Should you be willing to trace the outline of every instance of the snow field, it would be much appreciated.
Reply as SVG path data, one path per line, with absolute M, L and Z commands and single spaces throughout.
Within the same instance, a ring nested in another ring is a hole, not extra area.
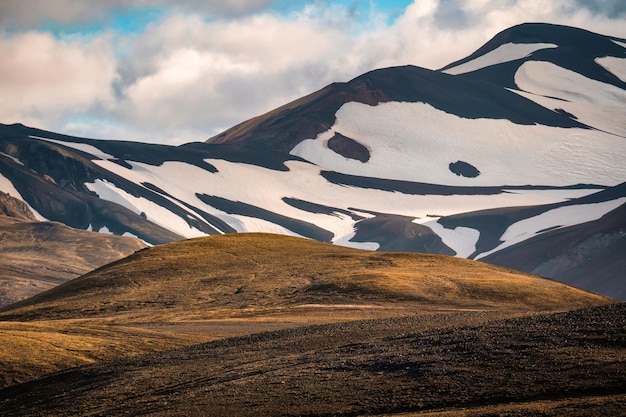
M 515 82 L 523 92 L 513 91 L 545 107 L 552 109 L 560 108 L 576 116 L 578 121 L 594 128 L 621 136 L 626 138 L 626 91 L 611 85 L 587 78 L 579 74 L 547 62 L 529 61 L 520 66 L 515 76 Z M 605 64 L 610 63 L 614 70 L 619 67 L 623 71 L 622 76 L 626 73 L 626 60 L 622 59 L 618 63 L 612 59 L 603 58 L 599 61 Z M 557 97 L 559 100 L 549 97 Z
M 307 139 L 298 144 L 290 153 L 328 170 L 355 175 L 448 185 L 478 186 L 523 185 L 527 184 L 561 186 L 582 183 L 613 185 L 621 183 L 626 177 L 626 167 L 623 163 L 623 157 L 626 153 L 626 141 L 603 132 L 572 128 L 559 128 L 540 125 L 518 125 L 506 120 L 482 119 L 465 119 L 436 109 L 424 103 L 389 102 L 371 106 L 361 103 L 351 102 L 343 105 L 337 113 L 335 125 L 314 139 Z M 367 163 L 348 159 L 327 148 L 327 141 L 338 131 L 370 149 L 371 157 Z M 481 173 L 476 179 L 457 176 L 449 170 L 449 163 L 461 160 L 475 166 Z
M 442 72 L 449 74 L 456 75 L 471 72 L 486 67 L 527 57 L 538 50 L 558 47 L 558 45 L 546 43 L 518 44 L 512 43 L 506 43 L 487 53 L 467 62 L 448 69 Z
M 156 184 L 169 194 L 198 208 L 218 217 L 240 232 L 257 231 L 297 235 L 282 226 L 247 216 L 228 214 L 209 206 L 196 197 L 196 193 L 212 195 L 256 206 L 281 215 L 312 223 L 334 234 L 333 243 L 372 249 L 379 244 L 348 242 L 354 236 L 355 222 L 350 216 L 341 213 L 325 214 L 307 212 L 288 205 L 281 198 L 287 197 L 310 201 L 315 195 L 315 203 L 345 210 L 353 208 L 400 215 L 423 219 L 430 215 L 441 216 L 496 207 L 551 203 L 588 194 L 594 190 L 526 190 L 522 192 L 506 192 L 494 195 L 478 195 L 426 196 L 342 186 L 330 183 L 320 176 L 320 168 L 305 162 L 287 161 L 288 171 L 277 171 L 257 166 L 218 160 L 205 160 L 218 169 L 218 173 L 210 173 L 196 166 L 181 162 L 167 162 L 159 167 L 131 161 L 132 170 L 109 161 L 95 161 L 101 166 L 136 183 L 149 182 Z M 183 236 L 201 234 L 199 230 L 189 228 L 188 224 L 179 217 L 147 200 L 134 197 L 101 180 L 90 186 L 104 198 L 117 202 L 136 212 L 140 210 L 157 223 Z M 250 184 L 251 179 L 262 186 L 241 187 L 242 184 Z M 373 215 L 352 210 L 367 218 Z M 456 252 L 468 252 L 462 249 Z
M 522 220 L 509 226 L 500 238 L 503 243 L 491 250 L 478 255 L 475 259 L 479 259 L 540 234 L 542 230 L 561 228 L 575 225 L 597 220 L 626 203 L 626 196 L 615 200 L 598 203 L 585 204 L 561 207 L 547 211 L 539 215 Z
M 291 230 L 268 221 L 241 215 L 228 214 L 202 202 L 195 194 L 206 194 L 252 205 L 285 216 L 314 224 L 334 234 L 333 243 L 342 245 L 374 250 L 380 246 L 374 242 L 353 242 L 356 221 L 346 214 L 336 212 L 331 214 L 311 213 L 288 205 L 281 199 L 289 197 L 353 212 L 365 217 L 373 217 L 364 210 L 413 217 L 414 221 L 430 228 L 461 257 L 467 257 L 474 252 L 479 232 L 469 228 L 446 229 L 436 221 L 442 216 L 491 208 L 554 203 L 589 194 L 597 190 L 506 190 L 496 195 L 416 195 L 346 186 L 330 183 L 320 175 L 320 167 L 306 162 L 286 161 L 289 171 L 277 171 L 253 165 L 210 159 L 205 160 L 219 170 L 213 173 L 183 162 L 169 161 L 157 166 L 130 161 L 131 170 L 108 160 L 102 159 L 93 161 L 102 167 L 139 185 L 144 182 L 156 184 L 174 198 L 165 197 L 191 215 L 201 218 L 199 214 L 174 200 L 180 199 L 223 220 L 239 232 L 258 231 L 299 236 Z M 101 198 L 121 205 L 138 214 L 143 212 L 149 220 L 186 238 L 205 235 L 200 230 L 190 227 L 186 220 L 145 198 L 136 197 L 105 180 L 84 184 Z M 403 130 L 397 126 L 392 138 L 383 148 L 386 152 L 403 153 L 407 147 Z M 19 195 L 9 180 L 0 176 L 0 189 L 13 195 Z M 398 111 L 393 111 L 395 117 L 405 118 L 406 103 L 392 103 Z M 444 141 L 432 145 L 436 152 L 442 152 L 448 144 Z M 378 150 L 373 142 L 368 144 L 373 153 Z M 100 231 L 104 233 L 110 232 L 105 225 Z M 370 106 L 361 106 L 366 110 L 372 110 Z M 97 151 L 90 149 L 91 155 Z

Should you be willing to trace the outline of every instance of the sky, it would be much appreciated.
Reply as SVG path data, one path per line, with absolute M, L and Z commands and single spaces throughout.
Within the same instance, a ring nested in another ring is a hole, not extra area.
M 0 123 L 16 123 L 77 136 L 170 144 L 204 140 L 228 128 L 330 84 L 346 81 L 375 68 L 411 64 L 435 70 L 470 54 L 503 29 L 525 22 L 543 22 L 569 25 L 626 39 L 626 0 L 206 0 L 114 0 L 100 1 L 76 0 L 0 0 Z

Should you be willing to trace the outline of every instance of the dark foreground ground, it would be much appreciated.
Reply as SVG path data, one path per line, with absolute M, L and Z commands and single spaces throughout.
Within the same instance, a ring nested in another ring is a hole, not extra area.
M 103 362 L 62 372 L 31 382 L 0 390 L 0 408 L 2 416 L 149 415 L 155 416 L 362 415 L 395 414 L 424 415 L 609 416 L 626 415 L 626 304 L 614 304 L 568 312 L 500 319 L 491 314 L 467 312 L 440 315 L 374 320 L 290 329 L 218 341 L 171 351 L 112 362 Z

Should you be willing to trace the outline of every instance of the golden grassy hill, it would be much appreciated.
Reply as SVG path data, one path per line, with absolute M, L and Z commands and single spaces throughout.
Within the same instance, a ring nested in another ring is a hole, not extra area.
M 126 258 L 107 265 L 43 293 L 0 310 L 0 337 L 4 341 L 0 355 L 0 383 L 6 385 L 24 381 L 55 371 L 99 360 L 113 359 L 226 337 L 312 324 L 462 311 L 481 313 L 479 321 L 493 317 L 516 316 L 530 312 L 563 310 L 609 303 L 613 300 L 552 281 L 478 262 L 444 256 L 409 253 L 383 253 L 351 249 L 299 238 L 266 234 L 235 234 L 187 240 L 141 250 Z
M 268 234 L 233 234 L 187 240 L 145 249 L 55 288 L 0 311 L 0 320 L 69 319 L 93 318 L 126 323 L 177 322 L 233 319 L 292 320 L 300 318 L 308 322 L 315 318 L 325 321 L 338 314 L 337 319 L 394 316 L 437 310 L 455 310 L 462 309 L 535 311 L 562 310 L 607 303 L 610 299 L 553 281 L 482 263 L 445 256 L 408 253 L 380 253 L 347 248 L 299 238 Z

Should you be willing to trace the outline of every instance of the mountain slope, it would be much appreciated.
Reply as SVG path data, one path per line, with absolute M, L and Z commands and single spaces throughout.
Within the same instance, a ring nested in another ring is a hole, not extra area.
M 626 73 L 624 39 L 610 37 L 571 27 L 543 24 L 523 24 L 503 31 L 469 57 L 442 68 L 443 72 L 477 80 L 482 80 L 505 87 L 544 106 L 594 128 L 620 136 L 626 136 L 626 129 L 623 122 L 623 109 L 626 102 Z
M 117 260 L 145 247 L 143 243 L 134 238 L 103 234 L 74 229 L 57 222 L 38 222 L 25 203 L 0 192 L 0 257 L 2 261 L 0 268 L 0 307 L 19 301 L 81 275 L 107 263 Z
M 572 174 L 563 163 L 576 161 L 576 168 L 584 171 L 598 169 L 597 162 L 617 167 L 619 162 L 608 154 L 598 155 L 599 147 L 607 146 L 623 156 L 622 141 L 603 132 L 625 137 L 623 108 L 626 104 L 625 82 L 621 78 L 626 70 L 626 50 L 618 39 L 564 26 L 541 24 L 524 24 L 505 30 L 469 57 L 436 72 L 409 66 L 375 70 L 346 83 L 334 85 L 274 111 L 246 122 L 208 140 L 209 143 L 246 143 L 259 147 L 281 147 L 326 169 L 350 174 L 444 184 L 519 185 L 511 170 L 523 174 L 524 184 L 546 185 Z M 342 137 L 365 147 L 369 154 L 368 161 L 349 153 L 336 154 L 331 143 Z M 477 168 L 479 175 L 469 178 L 448 172 L 448 165 L 460 160 Z M 588 177 L 577 182 L 606 184 L 610 177 L 618 179 L 611 186 L 624 181 L 624 173 L 607 172 L 596 181 Z M 506 74 L 512 81 L 503 83 L 491 74 L 482 78 L 471 76 L 483 70 Z M 507 162 L 507 171 L 500 171 L 492 178 L 486 177 L 495 157 L 497 163 Z M 560 160 L 515 160 L 531 153 L 535 158 L 543 152 L 551 154 Z M 376 152 L 385 152 L 387 164 L 376 165 Z M 470 160 L 477 157 L 471 148 L 480 150 L 488 160 Z M 550 170 L 537 182 L 532 176 L 546 168 Z M 506 154 L 491 154 L 503 145 L 507 145 Z M 319 108 L 332 111 L 332 115 L 321 118 Z M 292 130 L 292 126 L 310 126 L 301 132 Z M 445 152 L 456 152 L 444 161 Z M 473 134 L 472 129 L 480 129 L 480 134 Z M 468 65 L 477 68 L 468 73 Z M 394 152 L 388 148 L 401 147 Z M 393 167 L 388 160 L 394 158 Z M 562 153 L 568 148 L 572 153 Z M 523 137 L 523 143 L 515 143 Z
M 338 83 L 263 115 L 245 122 L 209 139 L 208 143 L 244 143 L 257 147 L 291 151 L 295 145 L 304 139 L 314 138 L 334 125 L 336 121 L 335 115 L 344 104 L 354 102 L 374 106 L 388 102 L 420 102 L 427 103 L 439 110 L 465 118 L 484 118 L 507 119 L 519 124 L 529 124 L 540 123 L 548 126 L 569 127 L 583 127 L 580 124 L 562 115 L 551 112 L 510 92 L 487 83 L 461 79 L 415 66 L 403 66 L 371 71 L 346 83 Z
M 623 206 L 598 220 L 545 233 L 482 258 L 483 261 L 498 265 L 505 265 L 518 270 L 549 277 L 582 288 L 594 287 L 599 293 L 610 294 L 619 299 L 626 299 L 626 290 L 623 279 L 623 271 L 626 271 L 626 259 L 622 256 L 626 251 L 626 208 Z
M 621 191 L 626 180 L 626 92 L 622 83 L 626 69 L 626 49 L 621 39 L 557 25 L 527 24 L 507 29 L 467 58 L 436 72 L 413 66 L 378 69 L 344 83 L 337 83 L 237 126 L 203 143 L 190 143 L 177 147 L 71 137 L 18 125 L 0 125 L 0 190 L 26 202 L 43 219 L 59 221 L 74 227 L 131 234 L 153 245 L 212 234 L 240 232 L 264 232 L 294 235 L 342 245 L 375 250 L 419 251 L 491 259 L 497 252 L 541 235 L 543 247 L 552 246 L 555 258 L 572 249 L 549 230 L 573 226 L 571 239 L 582 243 L 594 239 L 591 222 L 618 216 L 626 197 Z M 605 251 L 601 258 L 609 266 L 590 277 L 584 264 L 535 259 L 538 252 L 527 245 L 501 259 L 505 266 L 551 264 L 533 271 L 566 280 L 571 275 L 588 289 L 614 295 L 626 275 L 616 251 Z M 604 225 L 603 236 L 618 236 L 623 232 L 618 222 Z M 512 238 L 504 233 L 529 223 L 539 227 Z M 603 191 L 615 197 L 589 204 L 584 198 Z M 558 214 L 567 213 L 565 224 Z

